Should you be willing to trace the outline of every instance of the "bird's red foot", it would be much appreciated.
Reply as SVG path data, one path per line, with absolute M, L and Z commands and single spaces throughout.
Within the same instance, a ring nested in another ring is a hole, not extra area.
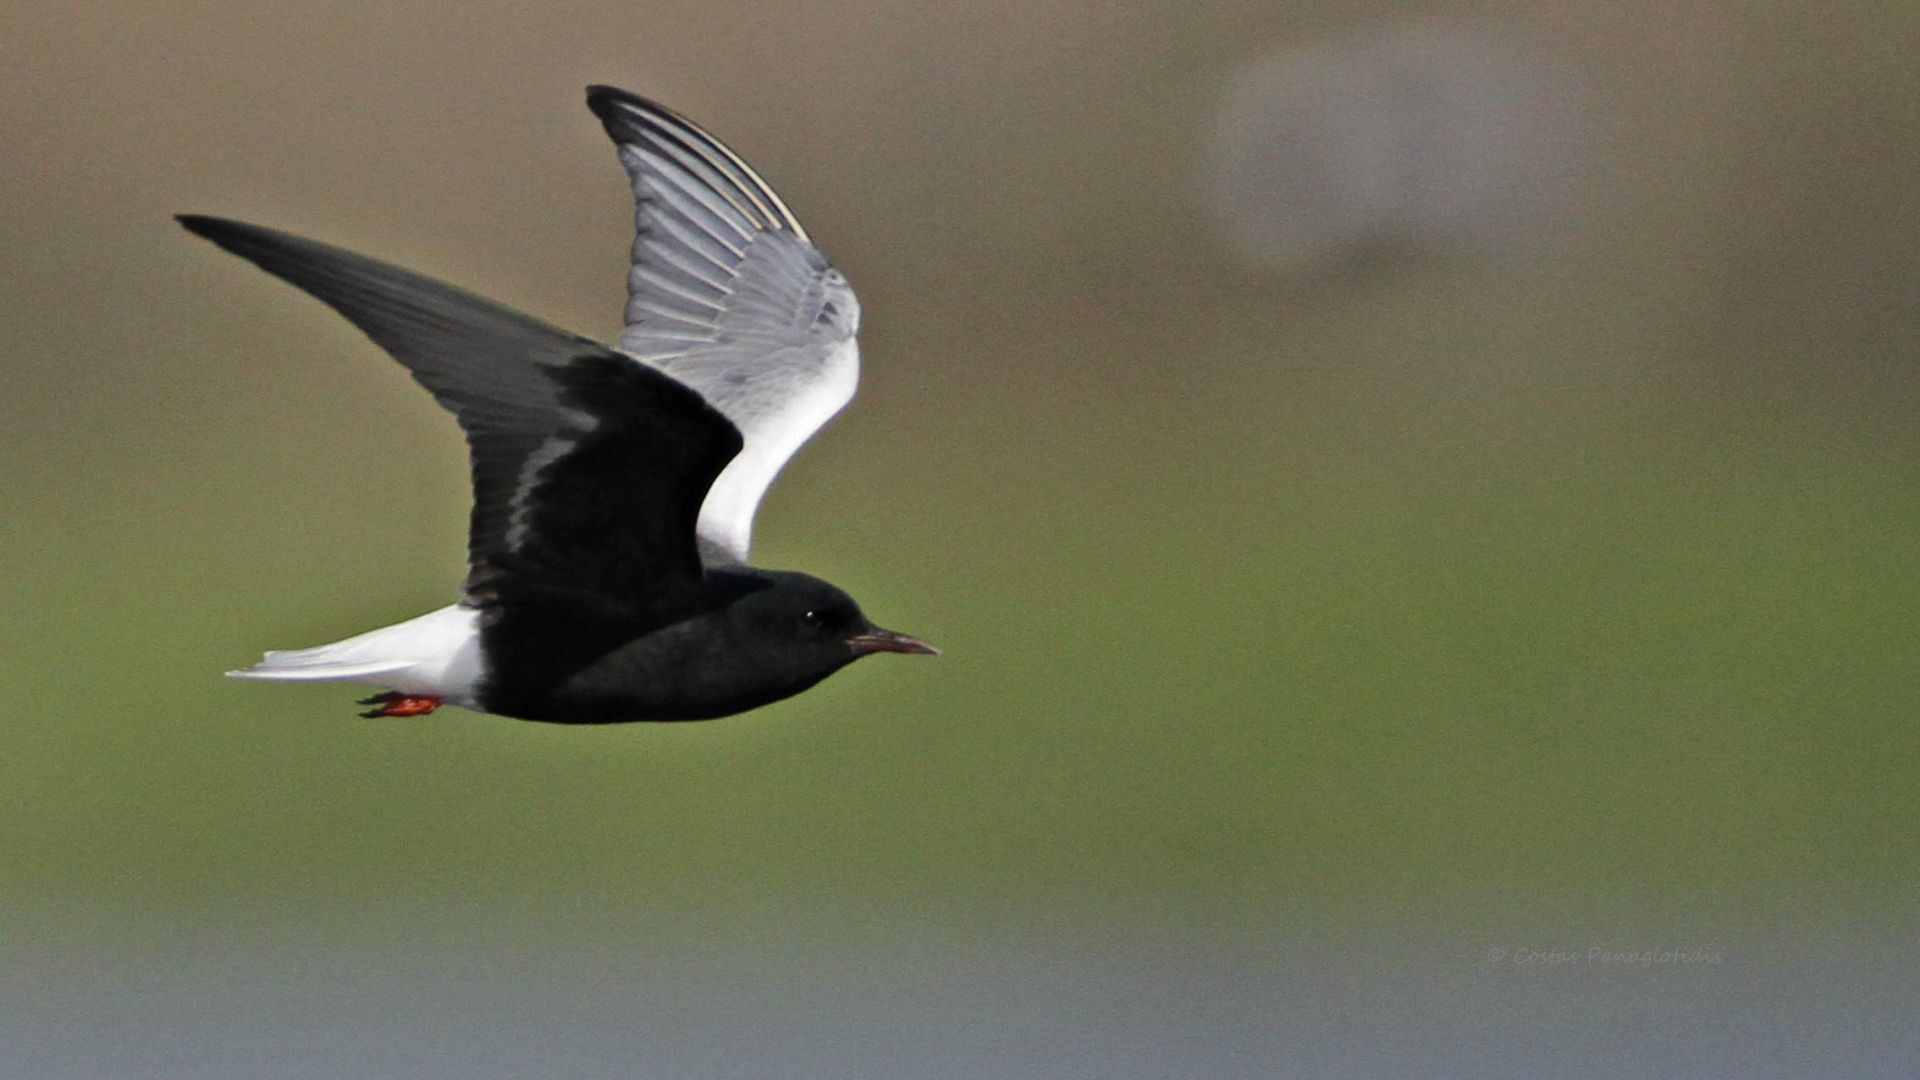
M 444 701 L 443 697 L 434 695 L 409 695 L 396 692 L 386 692 L 359 701 L 358 704 L 378 706 L 372 710 L 359 714 L 362 718 L 409 717 L 426 715 L 435 711 Z

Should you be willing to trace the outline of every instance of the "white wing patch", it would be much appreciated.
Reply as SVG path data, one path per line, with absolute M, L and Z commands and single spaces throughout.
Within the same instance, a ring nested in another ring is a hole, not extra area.
M 620 92 L 595 90 L 589 99 L 618 145 L 621 160 L 632 179 L 638 207 L 622 350 L 698 391 L 740 430 L 745 446 L 711 487 L 700 512 L 697 532 L 709 557 L 744 562 L 749 552 L 753 517 L 769 485 L 793 453 L 852 398 L 858 381 L 858 302 L 844 277 L 830 266 L 771 188 L 719 141 L 668 110 Z
M 707 391 L 703 382 L 681 375 L 683 364 L 663 365 L 665 370 L 705 393 L 742 431 L 746 445 L 715 481 L 702 504 L 697 531 L 699 536 L 737 561 L 745 562 L 750 546 L 752 525 L 758 504 L 785 463 L 821 427 L 847 404 L 854 394 L 858 376 L 857 343 L 850 337 L 838 343 L 834 351 L 818 362 L 817 376 L 805 381 L 762 376 L 758 381 L 777 384 L 757 389 L 753 375 L 730 389 L 737 391 L 727 400 Z M 813 358 L 795 358 L 798 364 Z

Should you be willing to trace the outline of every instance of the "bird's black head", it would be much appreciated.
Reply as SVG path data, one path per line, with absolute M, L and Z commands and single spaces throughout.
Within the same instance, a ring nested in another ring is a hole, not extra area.
M 817 681 L 855 659 L 878 652 L 937 654 L 937 649 L 913 637 L 876 627 L 845 592 L 822 580 L 801 573 L 756 571 L 772 584 L 741 597 L 730 607 L 728 619 L 735 649 L 767 670 L 778 670 Z

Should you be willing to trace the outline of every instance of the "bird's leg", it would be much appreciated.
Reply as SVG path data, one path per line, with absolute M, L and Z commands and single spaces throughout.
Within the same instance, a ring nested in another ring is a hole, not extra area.
M 358 704 L 378 706 L 372 710 L 359 714 L 362 718 L 407 717 L 427 715 L 436 710 L 443 702 L 443 697 L 434 695 L 411 695 L 390 691 L 359 700 Z

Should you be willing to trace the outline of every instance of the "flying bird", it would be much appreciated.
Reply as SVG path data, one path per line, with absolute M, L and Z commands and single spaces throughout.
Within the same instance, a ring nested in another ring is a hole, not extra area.
M 181 225 L 330 305 L 397 360 L 459 421 L 470 450 L 473 495 L 466 576 L 458 602 L 416 618 L 315 648 L 267 652 L 259 663 L 227 674 L 241 679 L 354 682 L 378 688 L 363 716 L 418 716 L 447 704 L 522 719 L 576 724 L 709 719 L 755 708 L 805 690 L 854 660 L 877 652 L 936 653 L 926 642 L 875 626 L 843 590 L 807 574 L 747 566 L 754 511 L 787 459 L 855 394 L 860 308 L 846 279 L 828 263 L 783 201 L 739 156 L 694 123 L 634 93 L 593 85 L 586 100 L 615 144 L 638 203 L 623 332 L 611 348 L 441 282 L 326 244 L 234 220 L 181 214 Z

